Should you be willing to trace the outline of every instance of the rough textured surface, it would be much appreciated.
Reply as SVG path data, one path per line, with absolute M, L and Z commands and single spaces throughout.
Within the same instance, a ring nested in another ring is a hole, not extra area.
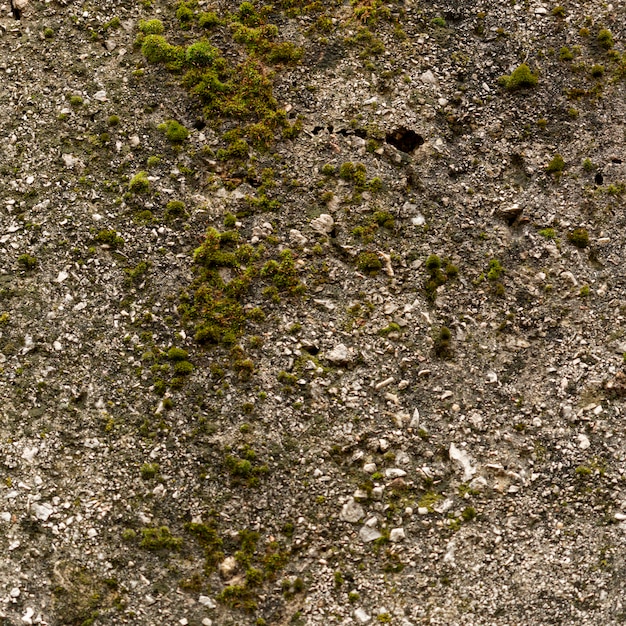
M 400 624 L 618 624 L 625 618 L 626 449 L 623 429 L 626 289 L 624 252 L 626 17 L 624 3 L 392 2 L 217 2 L 115 1 L 92 3 L 16 1 L 0 5 L 0 247 L 0 624 Z

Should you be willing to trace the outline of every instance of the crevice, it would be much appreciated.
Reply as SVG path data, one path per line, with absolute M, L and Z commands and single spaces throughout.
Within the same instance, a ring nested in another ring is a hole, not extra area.
M 21 20 L 21 16 L 22 12 L 20 8 L 16 5 L 15 0 L 11 0 L 11 11 L 15 20 Z
M 399 150 L 406 153 L 411 153 L 419 146 L 423 145 L 425 140 L 421 135 L 410 129 L 403 127 L 397 129 L 386 135 L 386 142 L 392 145 Z

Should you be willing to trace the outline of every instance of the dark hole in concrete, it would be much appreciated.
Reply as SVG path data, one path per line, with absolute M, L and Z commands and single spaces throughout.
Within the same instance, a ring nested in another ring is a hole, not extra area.
M 597 172 L 594 178 L 595 183 L 598 185 L 602 185 L 603 183 L 603 176 L 601 172 Z
M 21 10 L 14 4 L 13 0 L 11 2 L 11 9 L 13 16 L 15 20 L 20 20 L 21 18 Z
M 411 129 L 401 127 L 386 135 L 386 142 L 392 145 L 402 152 L 409 153 L 413 152 L 417 147 L 424 144 L 424 138 Z
M 611 159 L 612 163 L 619 164 L 623 163 L 622 162 L 622 159 L 615 157 Z
M 197 118 L 193 123 L 193 128 L 198 129 L 196 130 L 201 130 L 206 127 L 206 122 L 201 118 Z
M 367 138 L 367 133 L 364 129 L 360 129 L 358 128 L 354 130 L 354 134 L 358 137 L 363 139 Z

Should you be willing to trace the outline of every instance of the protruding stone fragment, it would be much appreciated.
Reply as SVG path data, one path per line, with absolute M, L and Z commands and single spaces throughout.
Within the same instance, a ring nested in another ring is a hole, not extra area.
M 343 505 L 340 515 L 340 519 L 347 522 L 354 523 L 358 522 L 365 514 L 364 510 L 352 497 L 347 503 Z
M 350 363 L 352 360 L 352 356 L 350 352 L 346 346 L 342 343 L 335 346 L 326 356 L 327 360 L 337 365 L 342 365 Z
M 335 225 L 334 220 L 332 216 L 328 214 L 322 214 L 316 218 L 311 221 L 311 227 L 317 232 L 323 234 L 330 234 L 333 230 Z

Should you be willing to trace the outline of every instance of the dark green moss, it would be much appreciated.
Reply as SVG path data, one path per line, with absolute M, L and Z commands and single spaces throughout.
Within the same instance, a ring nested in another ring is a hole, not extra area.
M 589 244 L 589 234 L 586 228 L 577 228 L 568 233 L 567 237 L 569 242 L 573 244 L 574 246 L 582 249 L 586 248 Z
M 169 141 L 173 143 L 181 143 L 187 139 L 189 132 L 187 128 L 186 128 L 176 120 L 170 119 L 159 125 L 158 129 L 164 133 Z
M 508 91 L 513 92 L 522 89 L 535 87 L 538 82 L 537 76 L 533 74 L 527 64 L 523 63 L 514 70 L 511 75 L 507 76 L 501 77 L 500 82 Z
M 18 263 L 24 270 L 28 271 L 32 271 L 37 267 L 38 263 L 37 258 L 29 254 L 22 254 L 17 259 Z
M 601 29 L 598 33 L 596 40 L 599 46 L 607 50 L 613 48 L 614 44 L 614 39 L 612 34 L 610 30 L 606 29 Z
M 147 528 L 141 529 L 142 539 L 139 547 L 152 551 L 179 550 L 183 544 L 182 538 L 173 536 L 167 526 Z
M 376 275 L 382 268 L 382 263 L 378 256 L 375 252 L 370 252 L 366 251 L 361 253 L 357 256 L 356 262 L 357 268 L 361 271 L 370 275 Z

